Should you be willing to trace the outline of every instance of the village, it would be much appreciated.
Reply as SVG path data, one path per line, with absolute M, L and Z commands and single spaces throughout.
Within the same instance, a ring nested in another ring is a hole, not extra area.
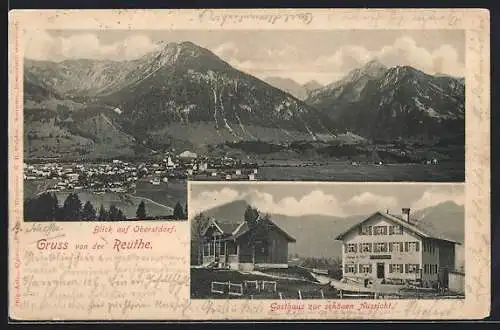
M 198 155 L 190 151 L 185 151 L 177 155 L 170 153 L 165 153 L 163 159 L 153 160 L 142 162 L 129 162 L 117 159 L 111 161 L 94 163 L 68 163 L 52 162 L 28 164 L 24 162 L 24 180 L 36 182 L 44 181 L 46 184 L 43 190 L 49 192 L 86 190 L 98 194 L 102 194 L 106 192 L 127 193 L 134 193 L 138 182 L 146 182 L 152 185 L 168 184 L 169 180 L 243 180 L 254 181 L 257 177 L 258 170 L 255 164 L 244 163 L 238 160 L 229 157 L 213 158 Z

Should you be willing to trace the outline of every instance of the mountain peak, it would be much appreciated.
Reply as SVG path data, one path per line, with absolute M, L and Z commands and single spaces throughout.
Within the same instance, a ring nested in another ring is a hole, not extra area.
M 377 58 L 373 58 L 364 65 L 365 68 L 388 68 Z
M 192 52 L 193 51 L 198 51 L 202 49 L 204 49 L 203 48 L 190 41 L 174 42 L 170 42 L 165 40 L 161 40 L 157 42 L 156 43 L 157 47 L 160 52 L 171 51 L 171 50 L 180 51 L 188 50 Z
M 389 69 L 376 58 L 374 58 L 366 63 L 361 69 L 361 71 L 362 71 L 370 76 L 378 76 L 382 73 Z

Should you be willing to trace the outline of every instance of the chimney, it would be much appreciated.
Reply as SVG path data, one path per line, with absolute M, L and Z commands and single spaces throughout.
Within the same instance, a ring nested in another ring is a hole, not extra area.
M 390 210 L 388 208 L 386 211 L 387 214 L 390 214 Z
M 405 221 L 409 223 L 410 221 L 410 208 L 402 208 L 402 213 L 404 217 Z

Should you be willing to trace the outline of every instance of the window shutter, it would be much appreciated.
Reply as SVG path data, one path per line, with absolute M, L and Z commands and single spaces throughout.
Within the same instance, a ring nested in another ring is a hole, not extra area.
M 416 251 L 417 252 L 419 252 L 420 248 L 420 243 L 418 242 L 416 242 L 416 247 L 415 245 Z
M 405 267 L 405 273 L 408 273 L 409 271 L 409 267 L 408 266 L 410 265 L 406 264 L 404 265 Z
M 405 242 L 405 252 L 408 252 L 409 250 L 409 242 Z
M 403 264 L 401 264 L 399 265 L 400 273 L 403 273 Z

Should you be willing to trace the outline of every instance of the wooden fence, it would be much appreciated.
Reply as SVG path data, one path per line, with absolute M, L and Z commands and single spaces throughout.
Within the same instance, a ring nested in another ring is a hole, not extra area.
M 248 293 L 254 290 L 259 292 L 262 291 L 277 292 L 277 281 L 256 281 L 246 280 L 242 283 L 238 283 L 224 282 L 211 281 L 211 293 L 219 294 L 223 294 L 227 293 L 228 295 L 237 296 L 243 296 L 244 292 Z

